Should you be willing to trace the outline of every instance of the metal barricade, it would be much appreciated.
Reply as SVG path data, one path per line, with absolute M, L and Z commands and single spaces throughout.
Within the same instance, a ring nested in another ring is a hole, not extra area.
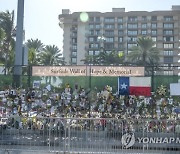
M 151 119 L 147 120 L 143 119 L 128 119 L 88 118 L 33 118 L 26 118 L 20 120 L 8 119 L 7 125 L 1 125 L 0 130 L 0 149 L 5 150 L 36 151 L 47 151 L 57 153 L 85 153 L 92 153 L 99 154 L 97 153 L 118 154 L 134 154 L 145 153 L 166 154 L 170 153 L 175 154 L 180 154 L 180 121 L 176 120 L 157 120 Z

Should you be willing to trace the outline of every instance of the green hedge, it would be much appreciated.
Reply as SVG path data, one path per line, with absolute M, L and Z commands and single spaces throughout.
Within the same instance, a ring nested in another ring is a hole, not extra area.
M 111 86 L 115 92 L 117 90 L 118 82 L 117 84 L 118 77 L 91 77 L 91 87 L 98 87 L 96 88 L 100 89 L 104 88 L 107 85 Z M 154 87 L 154 91 L 155 90 L 161 85 L 167 86 L 168 89 L 171 82 L 172 83 L 177 83 L 178 81 L 178 76 L 166 76 L 162 75 L 164 76 L 154 76 L 154 83 L 152 83 Z M 75 83 L 79 83 L 77 84 L 83 86 L 81 87 L 89 88 L 89 82 L 90 78 L 88 77 L 62 77 L 63 83 L 68 83 L 73 87 Z
M 170 84 L 171 83 L 178 83 L 178 78 L 180 78 L 176 75 L 177 76 L 173 75 L 175 76 L 168 76 L 162 75 L 164 76 L 155 76 L 154 79 L 154 89 L 158 89 L 156 88 L 159 87 L 161 85 L 163 85 L 167 87 L 168 89 Z
M 99 90 L 104 88 L 107 85 L 111 86 L 115 91 L 117 88 L 117 81 L 118 77 L 62 77 L 63 84 L 67 84 L 68 83 L 72 86 L 70 87 L 74 87 L 75 84 L 77 84 L 82 87 L 85 88 L 89 88 L 91 87 L 93 89 L 95 87 L 99 89 Z
M 91 81 L 91 88 L 97 87 L 100 90 L 104 88 L 107 85 L 111 86 L 115 92 L 117 89 L 117 81 L 118 77 L 91 77 L 91 78 L 87 76 L 88 77 L 59 77 L 62 81 L 62 85 L 65 86 L 65 84 L 69 83 L 72 88 L 74 88 L 74 85 L 77 84 L 82 87 L 85 88 L 90 88 L 90 79 Z M 155 90 L 158 86 L 163 85 L 167 86 L 167 88 L 169 88 L 169 84 L 172 83 L 177 83 L 178 81 L 178 76 L 154 76 L 154 88 Z M 13 80 L 11 75 L 0 75 L 0 88 L 2 89 L 7 86 L 12 85 Z M 26 76 L 22 76 L 22 87 L 28 87 L 28 77 Z M 32 85 L 33 80 L 39 80 L 42 78 L 38 77 L 31 77 L 31 87 Z

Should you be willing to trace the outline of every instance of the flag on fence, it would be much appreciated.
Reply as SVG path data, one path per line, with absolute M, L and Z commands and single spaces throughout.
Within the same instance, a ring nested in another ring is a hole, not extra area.
M 180 83 L 171 83 L 170 86 L 170 95 L 173 96 L 180 96 Z
M 151 96 L 151 77 L 119 77 L 118 80 L 118 91 L 120 95 L 128 95 L 145 96 Z

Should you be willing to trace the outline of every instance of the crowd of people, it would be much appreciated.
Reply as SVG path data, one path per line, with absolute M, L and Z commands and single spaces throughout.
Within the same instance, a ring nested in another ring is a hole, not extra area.
M 11 89 L 11 88 L 0 91 L 0 111 L 1 117 L 11 118 L 10 126 L 19 125 L 16 127 L 23 127 L 26 122 L 26 128 L 30 127 L 28 124 L 28 119 L 33 119 L 37 122 L 35 119 L 40 118 L 52 117 L 71 118 L 101 118 L 128 119 L 133 119 L 136 121 L 144 119 L 164 120 L 179 120 L 180 118 L 179 114 L 180 104 L 177 100 L 175 100 L 171 97 L 164 97 L 164 96 L 156 98 L 155 96 L 148 97 L 140 96 L 121 96 L 116 93 L 112 93 L 112 89 L 110 86 L 106 86 L 101 90 L 97 90 L 96 87 L 90 90 L 80 87 L 76 85 L 72 88 L 68 83 L 64 89 L 59 92 L 55 92 L 47 89 L 40 89 L 36 88 L 27 90 L 23 89 Z M 104 125 L 107 123 L 101 120 L 100 124 Z M 149 122 L 149 127 L 153 126 L 153 122 Z M 39 121 L 39 125 L 43 122 Z M 37 128 L 41 126 L 36 125 Z

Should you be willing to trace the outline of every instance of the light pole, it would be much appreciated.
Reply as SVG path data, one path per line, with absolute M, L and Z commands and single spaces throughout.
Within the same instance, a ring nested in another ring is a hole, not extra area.
M 178 53 L 179 58 L 178 61 L 179 64 L 178 65 L 180 64 L 180 38 L 179 40 Z M 180 66 L 178 66 L 178 83 L 180 83 L 180 78 L 179 80 L 180 74 Z
M 90 58 L 89 72 L 89 97 L 90 95 L 89 100 L 89 118 L 91 118 L 91 64 L 92 58 Z
M 15 53 L 15 61 L 14 65 L 13 80 L 13 87 L 20 87 L 21 83 L 22 67 L 22 55 L 23 33 L 24 10 L 24 0 L 18 0 L 17 18 L 17 23 L 16 36 Z

